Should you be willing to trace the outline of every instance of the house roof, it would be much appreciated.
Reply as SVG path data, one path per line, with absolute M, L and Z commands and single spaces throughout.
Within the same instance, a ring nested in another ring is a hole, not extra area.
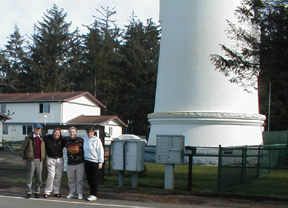
M 80 124 L 97 124 L 104 125 L 113 120 L 117 122 L 121 125 L 125 127 L 127 127 L 127 123 L 126 125 L 118 116 L 112 115 L 93 116 L 89 116 L 81 115 L 67 122 L 67 124 L 75 124 L 73 125 Z
M 2 113 L 0 113 L 0 120 L 11 120 L 11 117 L 8 116 Z
M 73 91 L 71 92 L 52 92 L 32 93 L 14 93 L 0 94 L 0 103 L 16 103 L 37 102 L 66 102 L 82 96 L 85 96 L 92 101 L 96 103 L 101 107 L 107 107 L 97 99 L 90 93 L 87 91 Z

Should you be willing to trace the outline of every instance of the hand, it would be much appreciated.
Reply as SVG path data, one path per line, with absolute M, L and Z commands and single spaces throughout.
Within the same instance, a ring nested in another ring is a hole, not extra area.
M 27 161 L 28 160 L 23 160 L 23 161 L 26 166 Z
M 102 169 L 103 165 L 102 163 L 98 165 L 98 169 Z

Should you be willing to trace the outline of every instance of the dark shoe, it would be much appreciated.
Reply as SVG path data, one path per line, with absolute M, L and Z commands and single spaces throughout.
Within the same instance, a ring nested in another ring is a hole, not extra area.
M 62 196 L 59 194 L 54 194 L 54 197 L 60 198 Z
M 44 198 L 48 198 L 49 195 L 48 194 L 44 194 Z
M 31 194 L 27 194 L 26 198 L 28 199 L 31 198 Z
M 35 194 L 35 198 L 40 198 L 40 194 Z

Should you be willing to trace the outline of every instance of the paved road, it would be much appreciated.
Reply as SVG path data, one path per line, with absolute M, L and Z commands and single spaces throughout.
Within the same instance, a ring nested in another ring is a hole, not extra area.
M 170 208 L 174 207 L 181 208 L 189 208 L 193 207 L 197 208 L 200 206 L 194 205 L 196 206 L 186 205 L 180 205 L 150 202 L 148 203 L 123 200 L 107 200 L 103 199 L 93 202 L 83 200 L 60 198 L 62 199 L 50 198 L 47 199 L 43 198 L 38 199 L 34 198 L 28 199 L 22 197 L 16 196 L 8 196 L 0 195 L 0 208 L 13 208 L 17 207 L 26 208 L 49 208 L 53 207 L 62 208 L 80 208 L 78 207 L 85 208 L 95 207 L 116 208 L 114 207 L 121 208 L 153 208 L 151 207 L 159 208 L 163 208 L 165 207 Z

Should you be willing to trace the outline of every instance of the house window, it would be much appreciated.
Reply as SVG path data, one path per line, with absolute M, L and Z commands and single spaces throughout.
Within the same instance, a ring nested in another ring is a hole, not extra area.
M 113 133 L 113 127 L 109 127 L 109 135 L 111 136 Z
M 8 125 L 7 124 L 3 124 L 3 135 L 8 135 Z
M 39 108 L 39 112 L 42 113 L 50 113 L 50 104 L 44 103 L 40 103 Z
M 2 114 L 6 114 L 6 104 L 1 104 L 1 112 Z
M 22 135 L 28 135 L 31 131 L 32 133 L 32 125 L 23 125 L 22 130 Z

